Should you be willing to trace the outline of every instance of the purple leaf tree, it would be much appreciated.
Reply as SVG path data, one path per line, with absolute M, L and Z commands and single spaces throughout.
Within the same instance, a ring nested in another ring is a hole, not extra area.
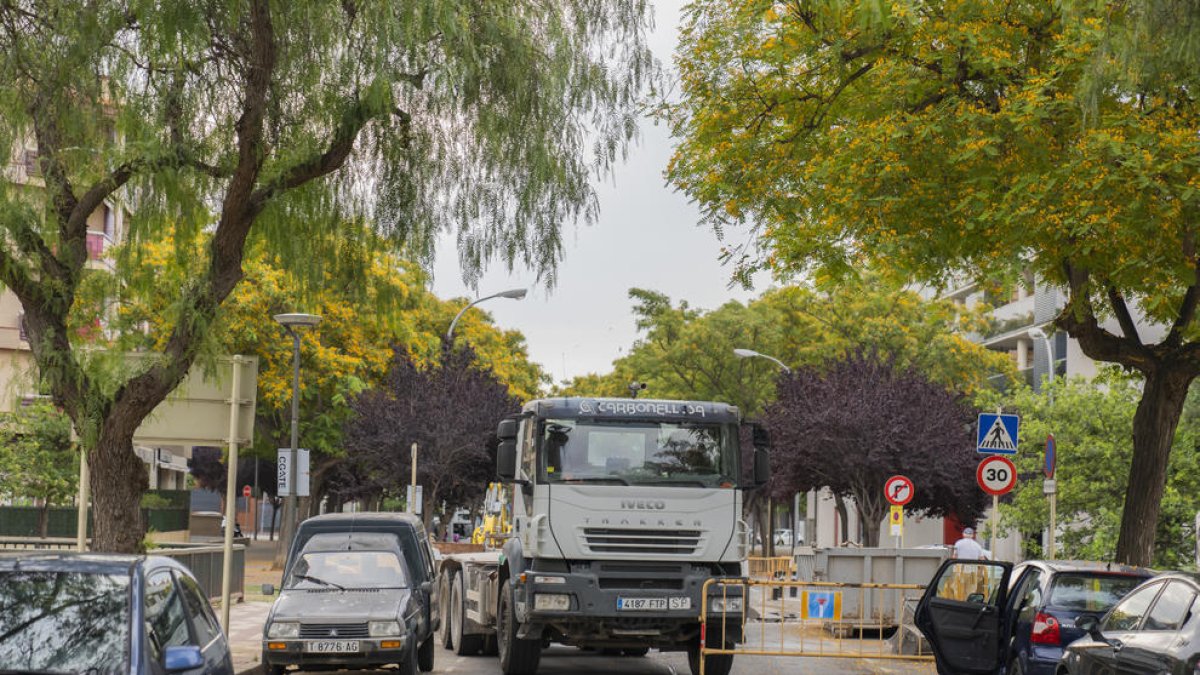
M 882 486 L 891 475 L 902 474 L 912 479 L 917 489 L 907 512 L 936 516 L 954 516 L 966 524 L 980 519 L 987 500 L 974 481 L 979 458 L 974 449 L 975 410 L 959 395 L 929 381 L 915 371 L 898 369 L 893 359 L 882 358 L 875 352 L 859 351 L 819 366 L 799 368 L 778 380 L 778 400 L 764 411 L 763 420 L 773 438 L 771 494 L 784 499 L 798 492 L 827 487 L 841 500 L 851 499 L 863 526 L 863 545 L 878 546 L 881 524 L 889 506 Z

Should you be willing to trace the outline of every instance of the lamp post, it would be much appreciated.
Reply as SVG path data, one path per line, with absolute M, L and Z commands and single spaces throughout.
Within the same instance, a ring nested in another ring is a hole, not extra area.
M 299 410 L 300 357 L 301 330 L 317 326 L 321 320 L 321 316 L 299 313 L 275 314 L 274 319 L 283 326 L 293 340 L 293 381 L 291 427 L 291 459 L 288 471 L 289 494 L 285 503 L 283 524 L 288 531 L 286 536 L 280 536 L 280 546 L 277 551 L 276 564 L 280 565 L 298 525 L 298 485 L 297 481 Z
M 753 358 L 757 357 L 766 359 L 776 364 L 786 373 L 791 373 L 791 369 L 779 359 L 775 357 L 757 352 L 753 350 L 741 348 L 734 348 L 733 353 L 740 358 Z
M 791 370 L 785 363 L 778 358 L 749 349 L 741 348 L 734 348 L 733 353 L 739 358 L 762 358 L 770 361 L 777 365 L 783 372 L 790 374 Z M 774 546 L 773 536 L 774 526 L 774 508 L 773 499 L 768 498 L 768 519 L 769 525 L 768 532 L 764 533 L 764 537 L 769 537 L 771 542 L 769 548 L 764 538 L 764 549 L 773 552 Z M 793 501 L 793 514 L 798 514 L 799 508 L 799 496 L 797 492 Z M 798 527 L 793 521 L 792 547 L 794 551 Z M 816 527 L 814 514 L 813 536 L 815 536 Z
M 1056 555 L 1056 483 L 1049 476 L 1044 483 L 1044 491 L 1049 498 L 1049 525 L 1047 539 L 1047 558 L 1054 561 Z M 1040 326 L 1030 329 L 1029 334 L 1031 338 L 1044 340 L 1048 363 L 1047 385 L 1048 405 L 1053 406 L 1053 384 L 1055 376 L 1055 361 L 1053 351 L 1053 345 L 1049 337 Z
M 451 322 L 446 335 L 446 340 L 447 344 L 452 343 L 453 335 L 455 327 L 460 318 L 472 307 L 488 300 L 496 298 L 504 298 L 520 300 L 527 296 L 527 288 L 517 288 L 493 294 L 476 300 L 463 307 L 456 315 Z

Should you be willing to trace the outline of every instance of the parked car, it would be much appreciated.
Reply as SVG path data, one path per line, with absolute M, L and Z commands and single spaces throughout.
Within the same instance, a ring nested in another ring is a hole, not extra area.
M 33 672 L 156 675 L 171 673 L 234 675 L 228 643 L 205 596 L 192 574 L 175 560 L 159 556 L 105 555 L 72 553 L 0 554 L 0 663 L 0 672 Z
M 990 674 L 1052 672 L 1063 645 L 1081 634 L 1069 629 L 1076 621 L 1075 617 L 1095 617 L 1150 574 L 1148 570 L 1096 563 L 1030 562 L 1015 568 L 1010 562 L 983 560 L 975 561 L 950 559 L 941 565 L 917 606 L 913 621 L 931 644 L 940 673 Z
M 1006 673 L 1010 675 L 1054 675 L 1064 647 L 1084 635 L 1084 631 L 1076 627 L 1076 621 L 1082 616 L 1101 617 L 1122 598 L 1153 574 L 1149 569 L 1094 562 L 1070 561 L 1031 561 L 1015 566 L 1011 575 L 1013 586 L 1011 590 L 1014 606 L 1009 632 L 1010 643 Z
M 267 675 L 279 675 L 288 665 L 341 666 L 371 666 L 399 663 L 402 673 L 427 672 L 434 668 L 435 646 L 434 633 L 440 625 L 433 554 L 420 519 L 409 514 L 391 513 L 353 514 L 329 514 L 308 519 L 300 525 L 285 563 L 282 589 L 264 628 L 262 661 Z M 263 585 L 266 595 L 275 592 L 271 585 Z
M 1101 619 L 1088 615 L 1081 616 L 1076 627 L 1087 635 L 1066 648 L 1056 675 L 1079 675 L 1099 673 L 1153 673 L 1194 675 L 1200 662 L 1200 577 L 1191 573 L 1170 572 L 1155 577 L 1132 591 Z

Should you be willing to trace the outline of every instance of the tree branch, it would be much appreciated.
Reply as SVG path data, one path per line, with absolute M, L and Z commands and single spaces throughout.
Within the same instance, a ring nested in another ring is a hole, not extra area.
M 1125 337 L 1139 346 L 1143 344 L 1137 331 L 1136 325 L 1132 317 L 1126 301 L 1117 289 L 1109 284 L 1106 289 L 1106 295 L 1122 330 Z
M 1075 267 L 1069 260 L 1064 260 L 1063 264 L 1068 282 L 1070 293 L 1067 305 L 1054 323 L 1065 330 L 1078 341 L 1085 354 L 1096 360 L 1110 361 L 1136 369 L 1144 373 L 1154 370 L 1158 363 L 1152 352 L 1136 338 L 1120 337 L 1100 327 L 1090 296 L 1090 273 L 1085 269 Z

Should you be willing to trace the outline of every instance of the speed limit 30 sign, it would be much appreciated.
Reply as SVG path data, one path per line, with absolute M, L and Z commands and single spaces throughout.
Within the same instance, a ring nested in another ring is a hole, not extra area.
M 986 458 L 979 463 L 977 471 L 977 483 L 986 493 L 997 496 L 1005 494 L 1012 490 L 1015 485 L 1017 476 L 1015 467 L 1011 461 L 1004 456 L 994 455 Z

